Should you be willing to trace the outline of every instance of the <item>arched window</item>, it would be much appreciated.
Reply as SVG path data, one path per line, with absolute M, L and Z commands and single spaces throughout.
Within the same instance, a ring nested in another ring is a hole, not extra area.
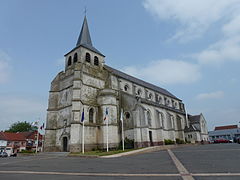
M 90 62 L 89 63 L 91 62 L 91 57 L 89 53 L 86 53 L 85 58 L 86 62 Z
M 164 128 L 164 124 L 163 113 L 162 112 L 158 112 L 158 119 L 160 127 Z
M 124 90 L 127 91 L 128 91 L 129 88 L 127 84 L 124 86 Z
M 152 100 L 152 93 L 149 93 L 148 98 L 150 100 Z
M 129 112 L 125 112 L 125 118 L 128 119 L 130 118 L 130 113 Z
M 161 105 L 162 104 L 163 100 L 161 96 L 158 97 L 158 101 Z
M 153 125 L 152 124 L 151 120 L 151 116 L 150 111 L 147 111 L 147 121 L 149 126 Z
M 137 95 L 141 96 L 142 92 L 140 88 L 139 90 L 138 88 Z
M 73 57 L 69 56 L 68 61 L 68 65 L 69 67 L 72 63 L 72 58 Z
M 94 65 L 98 66 L 99 65 L 99 61 L 97 56 L 95 56 L 94 59 Z
M 73 60 L 75 64 L 77 62 L 78 58 L 78 54 L 76 52 L 74 55 L 74 60 Z
M 94 111 L 92 107 L 89 111 L 89 123 L 93 123 L 94 113 Z

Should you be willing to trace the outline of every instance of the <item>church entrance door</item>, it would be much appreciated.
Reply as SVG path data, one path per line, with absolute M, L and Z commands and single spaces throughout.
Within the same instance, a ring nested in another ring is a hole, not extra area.
M 67 137 L 63 137 L 63 151 L 66 152 L 68 151 L 68 138 Z
M 152 133 L 152 131 L 149 131 L 149 134 L 150 146 L 153 146 Z

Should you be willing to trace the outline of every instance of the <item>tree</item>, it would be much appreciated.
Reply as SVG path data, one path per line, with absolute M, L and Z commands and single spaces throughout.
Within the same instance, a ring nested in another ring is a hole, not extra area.
M 25 121 L 23 122 L 18 121 L 18 122 L 12 124 L 8 130 L 5 131 L 8 132 L 21 132 L 32 131 L 36 130 L 36 127 L 31 125 L 31 123 Z

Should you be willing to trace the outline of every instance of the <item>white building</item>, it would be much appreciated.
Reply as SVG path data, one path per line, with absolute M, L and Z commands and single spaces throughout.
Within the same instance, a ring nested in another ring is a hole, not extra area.
M 189 123 L 190 123 L 189 127 L 187 127 L 185 128 L 185 132 L 186 140 L 192 143 L 201 142 L 208 142 L 209 140 L 207 125 L 207 123 L 202 113 L 200 115 L 196 115 L 192 116 L 193 115 L 188 115 Z

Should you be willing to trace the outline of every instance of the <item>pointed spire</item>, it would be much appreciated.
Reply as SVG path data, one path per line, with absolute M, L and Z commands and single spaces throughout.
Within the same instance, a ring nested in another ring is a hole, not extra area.
M 84 20 L 82 27 L 81 32 L 78 39 L 76 46 L 83 45 L 93 46 L 92 45 L 92 43 L 89 30 L 86 16 L 85 15 Z
M 85 14 L 84 20 L 82 26 L 82 27 L 78 40 L 76 44 L 76 47 L 71 51 L 65 55 L 65 56 L 80 46 L 84 47 L 101 55 L 105 57 L 105 56 L 92 45 L 92 43 L 89 30 L 86 16 Z

